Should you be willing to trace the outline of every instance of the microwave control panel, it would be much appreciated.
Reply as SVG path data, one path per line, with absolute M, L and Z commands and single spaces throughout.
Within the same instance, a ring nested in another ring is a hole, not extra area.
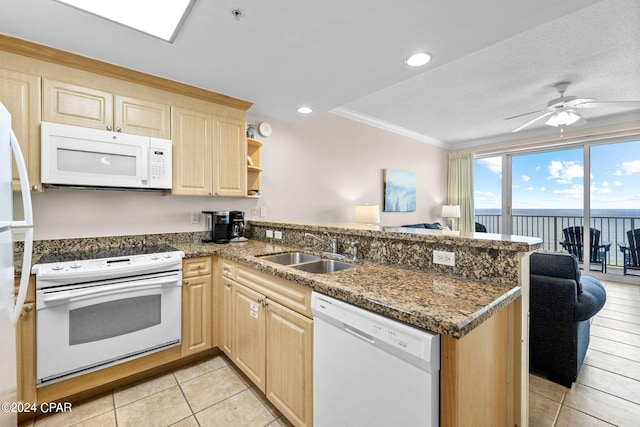
M 172 180 L 172 160 L 171 141 L 169 140 L 153 139 L 149 151 L 149 182 L 151 188 L 171 188 Z

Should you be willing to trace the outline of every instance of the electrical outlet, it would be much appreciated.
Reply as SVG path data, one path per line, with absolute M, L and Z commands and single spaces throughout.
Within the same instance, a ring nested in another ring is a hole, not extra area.
M 266 230 L 266 237 L 269 238 L 273 238 L 274 235 L 273 230 Z
M 451 266 L 455 266 L 455 253 L 453 252 L 441 251 L 433 250 L 433 262 L 436 264 L 446 265 Z
M 281 231 L 275 231 L 274 234 L 275 239 L 280 239 L 280 241 L 283 237 L 283 235 Z
M 265 218 L 267 215 L 267 211 L 266 207 L 260 207 L 259 213 L 260 211 L 260 217 Z
M 200 221 L 200 216 L 198 212 L 193 212 L 195 213 L 191 213 L 191 224 L 198 224 Z

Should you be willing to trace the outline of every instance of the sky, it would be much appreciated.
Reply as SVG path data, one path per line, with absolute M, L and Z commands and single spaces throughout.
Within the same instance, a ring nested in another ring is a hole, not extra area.
M 584 158 L 582 148 L 568 150 L 513 156 L 512 165 L 512 187 L 513 209 L 582 209 L 584 188 L 587 181 L 584 176 Z M 640 209 L 640 141 L 591 146 L 591 171 L 590 180 L 592 209 Z M 501 157 L 474 160 L 475 209 L 499 209 L 501 205 L 501 184 L 502 176 Z

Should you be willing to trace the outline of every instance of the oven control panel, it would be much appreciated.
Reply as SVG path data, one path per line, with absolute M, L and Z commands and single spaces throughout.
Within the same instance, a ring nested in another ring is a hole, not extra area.
M 180 269 L 184 253 L 180 251 L 173 251 L 169 252 L 106 258 L 63 261 L 33 265 L 32 273 L 36 275 L 36 284 L 38 288 L 42 287 L 39 282 L 47 279 L 56 281 L 61 279 L 74 280 L 100 280 L 105 277 L 114 277 L 114 273 L 120 276 L 127 276 L 146 273 Z

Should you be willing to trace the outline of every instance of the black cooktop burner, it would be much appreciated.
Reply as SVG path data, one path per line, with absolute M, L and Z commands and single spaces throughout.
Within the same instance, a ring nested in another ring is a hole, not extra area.
M 37 260 L 38 264 L 43 264 L 70 261 L 76 261 L 119 257 L 137 255 L 171 252 L 179 250 L 169 245 L 161 244 L 162 245 L 144 246 L 137 246 L 110 248 L 98 248 L 82 250 L 68 252 L 50 253 L 42 256 Z

